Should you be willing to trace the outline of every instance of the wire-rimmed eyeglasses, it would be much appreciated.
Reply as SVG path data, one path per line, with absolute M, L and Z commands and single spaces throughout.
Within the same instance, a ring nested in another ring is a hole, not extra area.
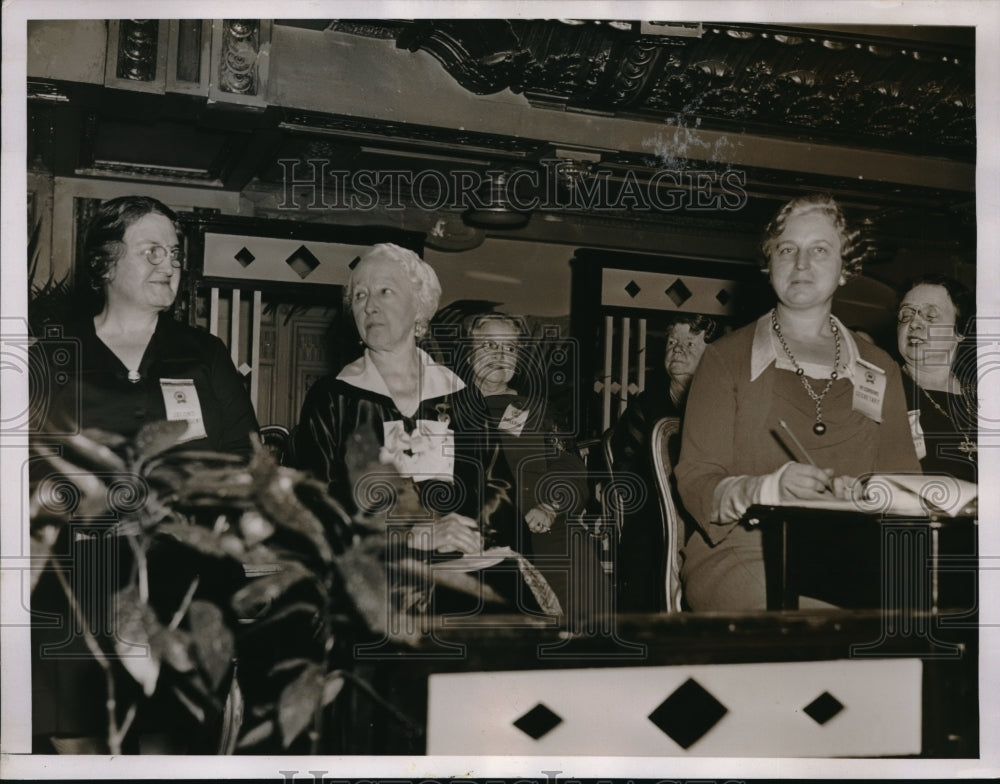
M 493 340 L 486 340 L 481 342 L 477 346 L 477 348 L 492 351 L 501 351 L 512 355 L 518 351 L 518 345 L 515 343 L 503 343 Z
M 919 316 L 928 323 L 935 323 L 941 316 L 940 310 L 932 305 L 926 309 L 922 308 L 917 309 L 907 305 L 900 308 L 897 317 L 898 322 L 903 324 L 910 323 L 914 317 Z
M 152 245 L 139 252 L 143 255 L 147 262 L 154 266 L 160 265 L 163 261 L 169 257 L 172 268 L 181 268 L 184 256 L 181 247 L 168 248 L 161 245 Z

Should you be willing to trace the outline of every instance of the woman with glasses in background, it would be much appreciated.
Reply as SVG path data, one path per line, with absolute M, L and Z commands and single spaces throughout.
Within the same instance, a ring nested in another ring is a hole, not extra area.
M 489 521 L 489 535 L 498 543 L 512 547 L 533 562 L 552 587 L 565 614 L 581 602 L 580 590 L 597 590 L 597 560 L 586 548 L 574 547 L 571 560 L 570 534 L 576 516 L 584 509 L 589 496 L 585 465 L 567 436 L 550 417 L 547 382 L 542 360 L 524 344 L 528 331 L 522 317 L 489 312 L 467 319 L 468 351 L 465 363 L 459 366 L 481 395 L 485 408 L 482 418 L 492 432 L 490 447 L 483 459 L 487 486 L 496 488 L 498 501 Z M 570 601 L 571 589 L 578 598 Z
M 897 346 L 903 362 L 903 384 L 913 440 L 921 466 L 926 473 L 946 473 L 971 482 L 977 482 L 977 407 L 975 387 L 975 353 L 968 363 L 956 362 L 962 344 L 968 334 L 974 302 L 971 292 L 958 281 L 941 274 L 931 273 L 914 278 L 905 287 L 897 318 Z

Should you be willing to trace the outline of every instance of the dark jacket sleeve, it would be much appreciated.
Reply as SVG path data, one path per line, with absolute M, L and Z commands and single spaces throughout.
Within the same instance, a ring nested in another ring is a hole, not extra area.
M 221 412 L 221 420 L 216 438 L 219 451 L 248 456 L 252 453 L 250 434 L 259 432 L 259 425 L 248 394 L 244 385 L 232 362 L 228 351 L 220 340 L 214 336 L 208 335 L 204 337 L 209 341 L 209 375 L 213 392 L 218 401 Z
M 329 379 L 323 378 L 314 383 L 307 394 L 300 413 L 299 422 L 294 435 L 294 451 L 296 467 L 312 474 L 327 485 L 330 495 L 343 503 L 350 501 L 346 467 L 340 455 L 343 425 L 342 408 Z M 352 503 L 349 512 L 355 511 Z

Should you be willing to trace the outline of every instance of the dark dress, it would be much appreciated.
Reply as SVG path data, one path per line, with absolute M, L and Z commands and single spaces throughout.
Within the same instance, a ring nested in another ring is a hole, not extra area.
M 205 436 L 185 442 L 184 449 L 206 449 L 248 456 L 252 450 L 248 434 L 257 432 L 258 424 L 244 384 L 234 367 L 228 350 L 220 340 L 203 330 L 177 322 L 168 314 L 162 313 L 139 367 L 141 379 L 136 383 L 130 382 L 124 365 L 96 334 L 92 318 L 68 324 L 64 334 L 65 341 L 43 341 L 38 344 L 38 359 L 43 362 L 32 395 L 48 402 L 48 424 L 61 432 L 79 428 L 96 428 L 132 438 L 144 424 L 166 419 L 168 414 L 160 379 L 191 380 L 196 390 L 204 423 Z M 78 356 L 66 362 L 60 352 L 66 346 Z M 76 383 L 57 383 L 65 369 Z
M 160 379 L 177 379 L 196 389 L 205 435 L 183 443 L 180 447 L 250 455 L 250 435 L 259 429 L 249 397 L 222 341 L 204 331 L 179 323 L 163 312 L 142 360 L 138 383 L 129 382 L 125 366 L 96 335 L 92 318 L 69 324 L 60 338 L 41 341 L 33 348 L 32 399 L 39 403 L 33 427 L 33 446 L 59 442 L 51 433 L 71 433 L 81 429 L 98 429 L 132 438 L 144 424 L 166 419 L 167 411 Z M 101 738 L 106 735 L 106 688 L 104 672 L 90 656 L 54 572 L 47 567 L 32 594 L 32 655 L 33 733 L 39 741 L 51 735 Z M 128 581 L 132 562 L 131 552 L 105 520 L 90 525 L 65 526 L 54 549 L 91 625 L 110 649 L 111 594 Z M 242 576 L 220 568 L 217 561 L 202 562 L 164 542 L 149 552 L 150 590 L 162 591 L 169 605 L 175 593 L 184 591 L 196 574 L 201 575 L 199 597 L 223 584 L 229 587 Z M 126 676 L 115 679 L 119 709 L 140 698 L 136 683 Z M 44 479 L 33 471 L 32 482 Z
M 954 394 L 941 391 L 925 391 L 919 388 L 908 373 L 902 372 L 902 377 L 906 406 L 915 448 L 924 473 L 945 473 L 970 482 L 977 483 L 978 477 L 977 450 L 968 448 L 967 444 L 975 446 L 977 442 L 977 409 L 974 392 L 966 390 L 964 394 Z M 938 409 L 931 400 L 935 401 L 944 412 Z
M 577 589 L 597 587 L 585 585 L 597 579 L 596 559 L 588 556 L 585 548 L 573 548 L 573 562 L 571 566 L 570 540 L 574 517 L 585 508 L 589 495 L 585 465 L 547 417 L 544 406 L 523 395 L 512 393 L 485 397 L 489 427 L 497 435 L 487 458 L 488 474 L 506 489 L 505 500 L 494 515 L 490 525 L 503 540 L 514 542 L 513 548 L 526 556 L 537 566 L 554 590 L 564 610 L 569 612 L 571 576 L 579 577 Z M 551 529 L 544 533 L 531 533 L 524 516 L 533 508 L 541 505 L 548 507 L 556 516 Z
M 506 502 L 508 483 L 491 472 L 490 456 L 495 453 L 495 437 L 485 418 L 486 405 L 476 389 L 420 350 L 423 367 L 420 403 L 413 415 L 403 416 L 367 354 L 346 367 L 337 375 L 318 380 L 306 395 L 294 439 L 294 463 L 327 483 L 331 496 L 338 500 L 352 516 L 361 513 L 385 514 L 387 525 L 434 521 L 435 516 L 454 512 L 478 521 L 484 548 L 509 547 L 516 551 L 519 541 L 511 528 L 498 522 L 504 517 L 498 512 Z M 537 613 L 541 606 L 522 582 L 515 559 L 507 559 L 492 567 L 476 571 L 480 578 L 518 609 Z M 474 612 L 477 605 L 452 592 L 437 590 L 422 606 L 438 613 Z M 412 552 L 411 556 L 438 560 L 449 555 Z M 390 589 L 398 588 L 390 578 Z
M 613 472 L 616 477 L 633 476 L 645 490 L 636 508 L 625 511 L 616 561 L 618 609 L 623 612 L 658 612 L 666 610 L 663 525 L 659 506 L 650 450 L 650 438 L 654 426 L 661 417 L 682 417 L 683 407 L 675 404 L 667 389 L 647 389 L 631 401 L 615 427 L 611 443 L 614 461 Z

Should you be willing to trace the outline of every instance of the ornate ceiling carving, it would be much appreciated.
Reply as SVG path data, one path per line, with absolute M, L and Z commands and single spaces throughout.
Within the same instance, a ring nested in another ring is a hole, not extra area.
M 975 150 L 975 88 L 972 34 L 967 45 L 949 40 L 915 39 L 911 28 L 900 28 L 896 38 L 882 30 L 877 35 L 806 28 L 769 28 L 757 25 L 707 24 L 675 34 L 675 29 L 620 22 L 576 22 L 553 20 L 424 20 L 411 22 L 332 21 L 328 29 L 395 40 L 399 48 L 430 53 L 462 87 L 480 95 L 509 89 L 540 105 L 625 116 L 661 117 L 675 124 L 761 133 L 866 147 L 971 159 Z

